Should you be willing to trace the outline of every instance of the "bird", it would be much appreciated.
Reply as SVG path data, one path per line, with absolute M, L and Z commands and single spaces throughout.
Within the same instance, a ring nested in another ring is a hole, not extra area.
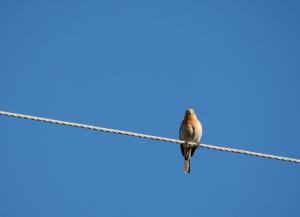
M 202 135 L 202 126 L 195 113 L 193 109 L 187 109 L 185 113 L 184 118 L 181 124 L 180 129 L 179 137 L 181 141 L 186 141 L 186 143 L 182 144 L 181 145 L 181 152 L 184 158 L 184 173 L 189 174 L 191 169 L 190 168 L 190 160 L 191 158 L 194 154 L 197 147 L 193 147 L 188 144 L 188 142 L 190 142 L 199 143 L 201 139 Z

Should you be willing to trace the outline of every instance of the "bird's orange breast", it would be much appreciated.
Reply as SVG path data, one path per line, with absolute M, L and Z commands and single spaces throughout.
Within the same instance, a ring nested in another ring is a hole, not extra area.
M 188 125 L 193 125 L 197 122 L 197 118 L 193 115 L 187 115 L 186 118 L 185 124 Z

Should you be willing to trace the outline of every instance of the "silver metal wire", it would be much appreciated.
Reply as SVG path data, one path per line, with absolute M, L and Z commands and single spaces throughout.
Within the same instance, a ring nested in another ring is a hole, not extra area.
M 94 126 L 90 125 L 82 124 L 71 122 L 64 121 L 33 116 L 15 113 L 10 112 L 0 111 L 0 115 L 18 118 L 49 123 L 68 126 L 86 129 L 104 132 L 123 135 L 142 138 L 145 139 L 155 140 L 165 142 L 173 143 L 178 144 L 182 144 L 187 143 L 184 141 L 174 139 L 162 137 L 143 134 L 125 131 L 113 129 Z M 285 161 L 295 163 L 299 163 L 300 165 L 300 160 L 298 159 L 291 158 L 273 155 L 255 152 L 237 149 L 230 148 L 219 146 L 204 144 L 200 144 L 188 142 L 189 145 L 204 148 L 220 151 L 236 153 L 246 155 L 277 160 Z

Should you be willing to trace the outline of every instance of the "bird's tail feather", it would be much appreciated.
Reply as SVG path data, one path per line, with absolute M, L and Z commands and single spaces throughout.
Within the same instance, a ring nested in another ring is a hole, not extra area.
M 191 173 L 190 172 L 190 159 L 184 159 L 184 172 L 187 174 Z

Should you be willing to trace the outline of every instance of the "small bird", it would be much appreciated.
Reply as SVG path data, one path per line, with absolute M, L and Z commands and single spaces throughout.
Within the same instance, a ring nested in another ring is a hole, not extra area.
M 180 127 L 180 132 L 179 139 L 188 142 L 192 142 L 199 143 L 202 135 L 202 127 L 200 121 L 198 120 L 196 115 L 193 109 L 187 109 L 185 113 L 185 115 Z M 190 160 L 194 153 L 197 147 L 192 147 L 187 144 L 189 143 L 186 143 L 181 145 L 181 152 L 184 157 L 184 171 L 186 174 L 190 173 Z

